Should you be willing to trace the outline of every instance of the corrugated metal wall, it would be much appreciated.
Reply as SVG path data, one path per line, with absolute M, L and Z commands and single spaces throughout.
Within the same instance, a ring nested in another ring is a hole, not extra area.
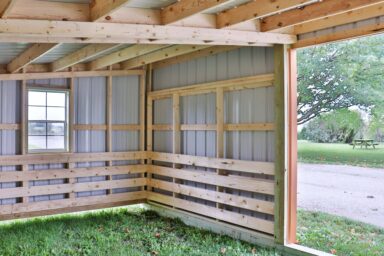
M 74 121 L 75 124 L 106 124 L 106 77 L 94 77 L 90 78 L 75 78 L 74 95 L 75 100 Z M 112 124 L 139 124 L 139 80 L 138 76 L 130 76 L 128 77 L 114 77 L 112 91 L 113 96 L 112 105 Z M 11 81 L 0 81 L 0 104 L 1 108 L 0 119 L 0 123 L 20 123 L 21 109 L 20 110 L 21 94 L 21 82 Z M 80 153 L 99 152 L 106 152 L 106 131 L 84 130 L 75 132 L 75 141 L 74 152 Z M 139 131 L 113 131 L 112 136 L 112 151 L 119 152 L 139 150 Z M 13 155 L 20 154 L 20 148 L 19 131 L 0 131 L 0 155 Z M 49 87 L 62 86 L 69 86 L 69 81 L 66 79 L 48 79 L 44 80 L 31 80 L 27 81 L 27 85 L 44 85 Z M 65 194 L 35 196 L 29 197 L 30 202 L 44 201 L 49 200 L 56 200 L 65 198 Z M 65 179 L 55 179 L 53 180 L 47 180 L 31 181 L 29 186 L 41 186 L 67 183 Z M 48 165 L 30 165 L 28 170 L 42 170 L 63 169 L 66 167 L 62 164 L 50 164 Z M 106 180 L 105 176 L 100 177 L 85 177 L 77 178 L 77 182 L 92 182 Z M 106 190 L 101 190 L 97 191 L 76 193 L 78 197 L 102 195 L 106 194 Z M 105 166 L 105 162 L 93 162 L 91 163 L 80 163 L 75 167 Z M 12 183 L 0 183 L 0 188 L 9 188 L 21 185 L 14 182 Z M 136 177 L 139 175 L 114 175 L 112 179 L 123 179 Z M 16 199 L 0 199 L 0 204 L 11 204 L 16 203 Z M 113 193 L 125 192 L 135 190 L 139 190 L 139 188 L 128 189 L 120 188 L 113 190 Z M 15 170 L 15 167 L 0 167 L 0 171 L 10 171 Z M 113 163 L 113 165 L 120 165 L 131 164 L 131 162 L 118 161 Z
M 153 77 L 153 90 L 157 90 L 242 77 L 270 73 L 274 73 L 273 48 L 253 47 L 246 47 L 212 56 L 205 57 L 155 70 Z M 239 90 L 224 93 L 224 109 L 225 123 L 274 123 L 274 91 L 273 87 Z M 224 147 L 224 157 L 244 160 L 274 162 L 274 132 L 256 131 L 236 131 L 234 132 L 225 132 Z M 181 124 L 216 124 L 216 99 L 214 93 L 180 97 L 180 106 Z M 181 153 L 190 155 L 216 157 L 216 131 L 183 131 L 181 138 Z M 154 101 L 154 124 L 172 124 L 172 99 L 163 99 Z M 172 131 L 154 131 L 154 151 L 172 153 Z M 233 194 L 270 201 L 274 200 L 273 196 L 264 195 L 232 189 L 225 189 L 226 193 Z M 273 220 L 273 216 L 237 208 L 226 206 L 225 209 L 244 214 Z M 195 182 L 183 181 L 184 184 L 214 191 L 217 187 Z M 214 202 L 178 195 L 181 198 L 211 206 L 215 206 Z M 216 172 L 216 169 L 209 169 L 188 166 L 184 168 Z M 246 176 L 232 171 L 232 175 Z M 273 177 L 263 176 L 263 178 L 272 179 Z M 250 175 L 255 178 L 259 175 Z M 164 178 L 155 176 L 155 178 L 163 179 Z

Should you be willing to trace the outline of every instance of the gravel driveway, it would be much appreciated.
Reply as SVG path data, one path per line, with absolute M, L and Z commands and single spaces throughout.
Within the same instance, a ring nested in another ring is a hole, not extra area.
M 303 164 L 299 162 L 298 169 L 298 207 L 307 210 L 324 212 L 349 218 L 382 227 L 384 228 L 384 169 L 378 169 L 339 165 Z

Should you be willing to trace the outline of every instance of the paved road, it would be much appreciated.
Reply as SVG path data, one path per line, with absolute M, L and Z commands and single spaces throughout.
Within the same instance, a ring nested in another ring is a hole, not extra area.
M 324 212 L 341 216 L 383 227 L 384 229 L 384 169 L 377 169 L 337 165 L 326 165 L 304 164 L 299 163 L 298 170 L 298 207 L 308 210 Z

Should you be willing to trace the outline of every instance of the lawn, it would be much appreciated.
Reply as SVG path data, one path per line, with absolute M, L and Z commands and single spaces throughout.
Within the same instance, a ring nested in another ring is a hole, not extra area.
M 62 215 L 51 217 L 36 218 L 25 221 L 9 222 L 0 224 L 0 255 L 85 255 L 127 255 L 131 256 L 140 255 L 219 255 L 257 255 L 264 256 L 281 255 L 271 250 L 259 248 L 251 244 L 232 239 L 226 236 L 217 235 L 213 233 L 184 225 L 181 221 L 160 217 L 154 212 L 135 207 L 119 208 L 111 210 L 96 211 L 83 214 Z
M 382 256 L 384 251 L 384 230 L 367 224 L 350 220 L 340 217 L 330 215 L 324 213 L 314 212 L 298 211 L 298 238 L 299 244 L 316 249 L 342 256 Z
M 364 149 L 357 148 L 353 149 L 353 147 L 347 144 L 314 143 L 300 140 L 302 141 L 298 141 L 298 158 L 299 162 L 312 163 L 337 164 L 342 164 L 369 167 L 384 168 L 384 145 L 382 144 L 376 147 L 376 149 Z

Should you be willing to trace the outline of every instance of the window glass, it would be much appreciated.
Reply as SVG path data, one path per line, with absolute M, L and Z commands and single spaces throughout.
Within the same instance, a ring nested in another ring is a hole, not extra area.
M 56 121 L 65 121 L 65 108 L 59 107 L 47 107 L 47 120 Z
M 46 107 L 38 107 L 30 106 L 28 112 L 28 119 L 31 120 L 46 120 Z
M 28 148 L 29 152 L 35 152 L 66 151 L 68 142 L 67 131 L 68 124 L 67 115 L 68 112 L 67 107 L 68 96 L 67 92 L 52 91 L 30 90 L 28 93 Z
M 48 93 L 47 94 L 47 106 L 54 106 L 65 107 L 66 105 L 66 95 L 63 93 L 54 93 L 50 92 Z
M 33 91 L 29 91 L 28 96 L 28 103 L 29 105 L 38 106 L 45 106 L 46 104 L 46 92 Z

